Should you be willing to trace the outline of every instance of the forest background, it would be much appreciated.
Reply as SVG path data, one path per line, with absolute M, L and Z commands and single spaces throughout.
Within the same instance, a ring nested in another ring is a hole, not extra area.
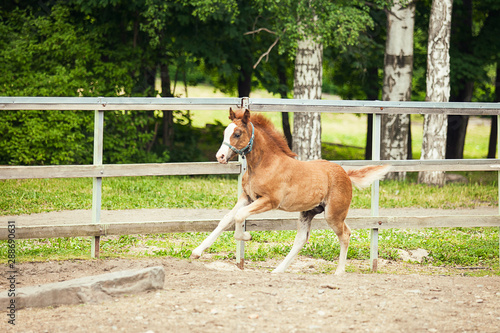
M 231 96 L 252 96 L 253 91 L 260 90 L 281 98 L 293 98 L 295 48 L 292 42 L 296 36 L 277 33 L 266 27 L 285 26 L 282 31 L 293 31 L 292 27 L 286 27 L 289 11 L 280 9 L 296 6 L 302 1 L 231 1 L 199 0 L 195 1 L 121 0 L 18 1 L 10 0 L 0 4 L 0 96 L 140 96 L 161 97 L 188 96 L 189 86 L 206 85 Z M 387 13 L 391 5 L 390 1 L 338 1 L 334 11 L 325 15 L 335 16 L 338 23 L 332 30 L 332 41 L 323 50 L 322 93 L 346 99 L 369 100 L 382 99 L 387 23 Z M 105 113 L 104 163 L 129 163 L 207 160 L 202 143 L 221 143 L 222 124 L 217 121 L 205 128 L 194 127 L 190 112 L 118 111 Z M 25 165 L 73 164 L 92 164 L 93 114 L 85 111 L 1 111 L 0 119 L 0 164 Z M 450 49 L 451 69 L 450 73 L 451 101 L 491 102 L 500 100 L 500 92 L 494 83 L 499 81 L 500 37 L 500 2 L 492 0 L 454 0 Z M 411 100 L 425 100 L 427 41 L 431 0 L 415 1 L 414 53 Z M 449 118 L 448 139 L 466 134 L 468 119 Z M 495 157 L 497 117 L 491 117 L 491 137 L 487 157 Z M 447 154 L 447 158 L 462 158 L 463 150 Z M 338 157 L 324 154 L 324 158 L 334 159 Z M 359 120 L 358 126 L 367 126 Z M 366 147 L 371 143 L 365 139 Z

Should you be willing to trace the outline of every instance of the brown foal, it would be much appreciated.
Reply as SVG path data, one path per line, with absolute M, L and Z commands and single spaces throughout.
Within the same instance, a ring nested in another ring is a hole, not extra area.
M 358 187 L 365 187 L 386 174 L 390 167 L 386 166 L 368 166 L 353 170 L 346 171 L 339 165 L 325 160 L 301 161 L 295 159 L 296 154 L 291 151 L 282 135 L 277 131 L 269 120 L 260 114 L 251 114 L 248 109 L 230 110 L 230 118 L 233 122 L 224 130 L 224 141 L 216 155 L 218 162 L 224 164 L 237 154 L 242 155 L 247 161 L 248 168 L 242 180 L 243 192 L 233 209 L 224 217 L 216 228 L 192 253 L 192 258 L 199 258 L 204 250 L 213 244 L 224 230 L 235 224 L 235 239 L 246 241 L 251 240 L 251 234 L 243 231 L 243 223 L 249 216 L 275 209 L 300 212 L 297 234 L 292 249 L 285 259 L 273 272 L 277 273 L 284 272 L 306 243 L 310 234 L 311 222 L 314 216 L 324 211 L 326 220 L 339 238 L 340 246 L 339 263 L 335 274 L 341 274 L 345 272 L 347 254 L 351 232 L 345 221 L 352 198 L 352 183 Z

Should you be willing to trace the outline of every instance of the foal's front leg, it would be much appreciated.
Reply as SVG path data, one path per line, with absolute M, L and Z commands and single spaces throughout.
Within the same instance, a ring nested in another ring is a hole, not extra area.
M 238 201 L 231 211 L 225 215 L 223 219 L 219 222 L 218 226 L 213 231 L 196 249 L 192 251 L 191 258 L 198 259 L 204 251 L 214 243 L 216 239 L 220 236 L 222 232 L 231 226 L 234 222 L 236 213 L 243 207 L 248 206 L 249 202 L 245 194 L 243 194 Z

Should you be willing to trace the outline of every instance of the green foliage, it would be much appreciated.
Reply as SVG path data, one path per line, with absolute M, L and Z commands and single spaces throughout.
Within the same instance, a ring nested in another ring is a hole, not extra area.
M 93 133 L 93 114 L 88 112 L 56 111 L 2 111 L 0 115 L 0 130 L 3 134 L 0 138 L 0 164 L 31 165 L 56 164 L 70 164 L 75 163 L 90 164 L 92 160 L 92 138 L 89 133 Z
M 354 45 L 349 45 L 342 49 L 334 46 L 325 48 L 324 55 L 323 91 L 327 93 L 339 95 L 342 99 L 362 99 L 375 100 L 380 98 L 383 76 L 383 66 L 385 46 L 386 22 L 386 13 L 381 10 L 370 9 L 369 15 L 373 22 L 373 28 L 360 32 L 358 40 Z
M 251 88 L 260 87 L 283 97 L 289 96 L 293 80 L 293 54 L 298 39 L 314 36 L 324 44 L 324 91 L 351 99 L 377 99 L 380 95 L 383 54 L 385 42 L 385 13 L 383 9 L 390 2 L 381 0 L 376 2 L 307 0 L 294 1 L 146 0 L 44 1 L 5 2 L 0 7 L 0 96 L 156 96 L 154 81 L 158 72 L 162 74 L 162 96 L 178 94 L 170 89 L 179 81 L 189 84 L 209 82 L 219 89 L 232 95 L 248 94 Z M 92 113 L 75 112 L 1 111 L 0 116 L 0 164 L 86 164 L 92 162 Z M 200 138 L 200 130 L 192 129 L 188 114 L 175 117 L 173 146 L 166 148 L 165 143 L 162 113 L 144 112 L 106 112 L 105 158 L 107 163 L 121 163 L 200 160 L 200 148 L 207 145 Z M 471 37 L 462 24 L 454 25 L 456 42 L 452 43 L 452 89 L 456 92 L 466 80 L 475 82 L 473 101 L 491 101 L 494 97 L 494 78 L 499 57 L 498 42 L 498 17 L 500 8 L 496 0 L 473 3 L 473 18 Z M 413 100 L 423 100 L 425 96 L 425 76 L 428 20 L 430 0 L 416 2 L 415 50 L 412 95 Z M 254 70 L 253 65 L 276 40 L 278 52 L 271 51 Z M 457 15 L 464 11 L 464 1 L 455 1 L 454 10 Z M 471 45 L 467 53 L 460 48 L 464 39 Z M 266 27 L 271 33 L 263 31 L 249 35 L 244 33 Z M 330 146 L 327 151 L 336 154 Z
M 122 87 L 129 88 L 132 83 L 125 68 L 121 64 L 103 61 L 104 54 L 102 35 L 95 31 L 84 31 L 82 26 L 74 21 L 70 14 L 69 8 L 61 4 L 55 4 L 48 15 L 34 15 L 35 10 L 30 8 L 22 9 L 17 8 L 7 14 L 5 11 L 0 12 L 3 18 L 0 22 L 0 42 L 3 46 L 0 50 L 0 94 L 10 96 L 102 96 L 115 95 Z
M 170 157 L 172 161 L 201 161 L 202 153 L 200 149 L 198 144 L 201 140 L 200 132 L 190 126 L 190 124 L 183 124 L 179 122 L 174 123 L 175 138 L 176 138 Z
M 23 96 L 114 96 L 118 93 L 131 92 L 135 81 L 130 74 L 133 62 L 111 62 L 106 60 L 114 51 L 107 50 L 104 44 L 105 29 L 88 29 L 84 26 L 91 18 L 78 22 L 68 6 L 62 3 L 57 3 L 46 13 L 40 15 L 33 7 L 15 8 L 10 13 L 1 12 L 5 19 L 0 22 L 0 41 L 5 47 L 0 48 L 0 95 Z M 3 134 L 0 138 L 0 163 L 5 164 L 37 165 L 50 164 L 90 164 L 92 160 L 93 124 L 93 113 L 80 111 L 2 111 L 0 115 L 0 129 Z M 168 160 L 163 150 L 152 151 L 155 135 L 155 123 L 159 120 L 150 112 L 123 113 L 119 112 L 107 112 L 105 117 L 104 154 L 105 162 L 110 163 L 156 162 Z
M 203 22 L 207 21 L 212 18 L 219 20 L 223 20 L 229 18 L 230 23 L 234 23 L 236 19 L 240 12 L 237 1 L 233 0 L 193 0 L 182 0 L 181 2 L 185 5 L 189 5 L 194 7 L 193 16 L 197 17 Z
M 0 115 L 0 130 L 4 134 L 0 138 L 0 163 L 16 165 L 38 165 L 91 164 L 93 157 L 93 136 L 94 116 L 93 112 L 83 111 L 2 111 Z M 104 129 L 104 163 L 130 163 L 165 162 L 169 160 L 168 154 L 161 150 L 153 151 L 153 140 L 158 129 L 155 125 L 157 121 L 152 111 L 139 111 L 126 113 L 118 111 L 110 111 L 105 113 Z
M 361 1 L 334 1 L 317 0 L 313 1 L 302 0 L 300 1 L 257 1 L 260 15 L 267 19 L 262 23 L 267 28 L 273 31 L 280 39 L 280 53 L 287 51 L 295 52 L 297 41 L 306 38 L 312 38 L 316 41 L 322 43 L 326 46 L 332 46 L 344 50 L 350 45 L 355 45 L 358 41 L 361 32 L 373 27 L 373 21 L 369 14 L 370 7 Z M 378 0 L 375 5 L 381 7 L 386 3 Z
M 118 111 L 116 112 L 106 112 L 104 123 L 103 153 L 104 163 L 114 164 L 121 163 L 151 163 L 166 162 L 170 159 L 166 152 L 162 153 L 153 151 L 154 138 L 158 131 L 158 127 L 154 128 L 157 122 L 153 111 L 142 111 L 124 112 Z

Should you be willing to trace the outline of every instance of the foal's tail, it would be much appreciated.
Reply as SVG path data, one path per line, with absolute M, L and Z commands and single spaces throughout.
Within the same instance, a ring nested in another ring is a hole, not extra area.
M 355 169 L 346 170 L 347 174 L 351 180 L 352 184 L 359 188 L 363 188 L 367 187 L 371 185 L 373 181 L 378 180 L 385 176 L 389 171 L 392 167 L 389 165 L 374 165 L 372 166 L 367 166 Z

